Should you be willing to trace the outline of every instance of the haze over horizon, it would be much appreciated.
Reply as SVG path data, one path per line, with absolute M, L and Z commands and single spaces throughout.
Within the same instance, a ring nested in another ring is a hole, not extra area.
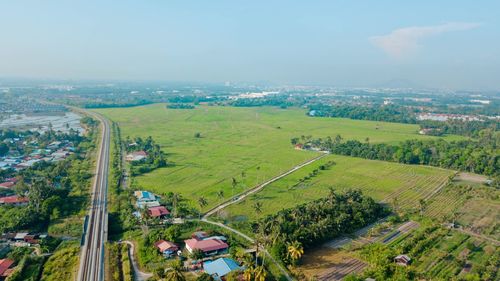
M 233 1 L 140 1 L 111 1 L 104 3 L 97 1 L 32 1 L 4 1 L 0 3 L 0 23 L 3 27 L 0 49 L 0 77 L 15 77 L 65 79 L 195 81 L 215 82 L 232 81 L 268 81 L 284 84 L 313 84 L 347 86 L 370 86 L 381 85 L 387 81 L 403 81 L 424 87 L 460 89 L 500 90 L 500 20 L 498 16 L 500 1 L 419 1 L 412 4 L 398 1 L 317 1 L 312 2 L 268 1 L 237 2 Z

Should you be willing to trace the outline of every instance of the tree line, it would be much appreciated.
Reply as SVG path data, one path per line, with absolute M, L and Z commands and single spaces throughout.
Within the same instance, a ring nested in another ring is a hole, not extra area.
M 480 121 L 464 121 L 455 119 L 451 119 L 446 121 L 418 120 L 417 115 L 423 111 L 414 107 L 397 105 L 377 105 L 369 106 L 347 105 L 329 105 L 318 104 L 309 106 L 308 116 L 321 117 L 331 117 L 346 118 L 358 120 L 365 120 L 389 122 L 413 124 L 418 124 L 421 130 L 427 129 L 426 134 L 435 135 L 455 134 L 473 137 L 477 137 L 480 131 L 489 128 L 496 130 L 500 130 L 500 123 L 494 119 L 484 119 Z
M 324 139 L 305 139 L 307 145 L 318 147 L 323 150 L 327 150 L 335 154 L 408 164 L 421 164 L 459 170 L 487 175 L 497 177 L 500 175 L 500 133 L 489 129 L 481 131 L 478 135 L 478 139 L 471 139 L 448 142 L 442 139 L 432 140 L 407 140 L 395 145 L 389 144 L 370 144 L 368 138 L 364 143 L 357 140 L 350 140 L 344 141 L 342 137 L 338 135 L 334 138 L 328 137 Z M 292 143 L 297 143 L 301 139 L 293 138 Z

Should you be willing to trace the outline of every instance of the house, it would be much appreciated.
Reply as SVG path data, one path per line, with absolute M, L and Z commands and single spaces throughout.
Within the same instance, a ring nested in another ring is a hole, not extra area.
M 1 197 L 0 200 L 0 205 L 4 204 L 9 205 L 21 206 L 26 205 L 28 204 L 29 200 L 27 197 L 20 197 L 16 195 L 12 195 L 14 196 Z
M 164 256 L 169 257 L 170 257 L 176 253 L 179 249 L 179 247 L 175 244 L 172 242 L 167 241 L 163 240 L 160 240 L 154 243 L 155 246 Z
M 163 218 L 169 215 L 171 213 L 163 206 L 155 206 L 157 207 L 152 207 L 148 208 L 148 212 L 151 217 L 156 218 Z
M 17 233 L 14 237 L 13 239 L 16 241 L 24 241 L 25 239 L 29 234 L 30 233 Z
M 136 205 L 139 209 L 146 208 L 156 207 L 160 206 L 160 204 L 157 200 L 157 196 L 152 193 L 147 191 L 135 191 L 134 194 L 137 200 Z
M 39 236 L 35 234 L 29 234 L 24 237 L 24 242 L 28 243 L 32 245 L 35 244 L 39 244 Z
M 0 279 L 3 279 L 8 277 L 12 272 L 12 270 L 9 270 L 10 268 L 14 263 L 14 261 L 10 259 L 0 259 Z
M 161 204 L 157 201 L 137 201 L 136 204 L 137 208 L 142 209 L 146 208 L 159 207 L 160 205 Z
M 209 236 L 206 232 L 202 231 L 198 231 L 194 232 L 191 236 L 191 238 L 198 240 L 202 240 L 208 238 Z
M 240 270 L 243 268 L 239 266 L 237 262 L 229 258 L 220 258 L 213 261 L 208 261 L 203 264 L 203 268 L 205 272 L 211 276 L 216 280 L 223 280 L 223 278 L 231 272 L 236 270 Z
M 399 255 L 394 258 L 394 262 L 399 265 L 404 266 L 408 266 L 410 264 L 411 260 L 411 258 L 409 256 L 405 255 Z
M 130 161 L 128 162 L 135 161 L 141 161 L 145 159 L 146 159 L 147 155 L 148 154 L 144 151 L 136 151 L 131 153 L 127 155 L 126 156 L 126 161 Z
M 15 184 L 13 182 L 8 181 L 0 183 L 0 188 L 4 188 L 8 189 L 13 187 Z
M 303 148 L 303 144 L 299 143 L 297 144 L 296 144 L 294 148 L 297 150 L 302 150 Z
M 49 149 L 54 150 L 59 148 L 62 143 L 61 141 L 55 141 L 51 143 L 46 147 Z
M 189 239 L 184 241 L 186 244 L 186 249 L 187 249 L 189 253 L 193 253 L 194 250 L 198 250 L 202 251 L 205 255 L 213 255 L 227 252 L 227 250 L 229 246 L 228 244 L 218 239 L 207 239 L 201 240 L 193 239 Z
M 153 193 L 146 191 L 135 191 L 134 194 L 135 198 L 136 196 L 137 201 L 156 201 L 157 199 L 157 198 Z

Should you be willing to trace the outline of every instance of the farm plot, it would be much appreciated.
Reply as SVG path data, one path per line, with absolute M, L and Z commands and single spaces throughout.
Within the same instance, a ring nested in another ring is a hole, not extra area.
M 207 204 L 201 209 L 206 210 L 238 193 L 242 192 L 305 161 L 314 157 L 318 153 L 294 150 L 289 142 L 292 137 L 307 135 L 318 137 L 334 136 L 339 133 L 345 139 L 354 139 L 362 141 L 369 137 L 371 143 L 394 143 L 409 139 L 428 139 L 437 137 L 419 135 L 417 125 L 330 118 L 308 118 L 302 109 L 283 109 L 268 107 L 246 108 L 203 106 L 188 110 L 178 109 L 167 109 L 164 103 L 138 107 L 102 109 L 96 110 L 117 123 L 121 129 L 122 137 L 152 137 L 167 154 L 167 159 L 175 165 L 157 170 L 135 178 L 137 185 L 145 189 L 161 194 L 169 192 L 180 193 L 194 207 L 198 208 L 198 197 L 205 197 Z M 368 182 L 364 175 L 359 181 L 348 174 L 344 186 L 359 186 Z M 449 140 L 462 138 L 457 136 L 445 136 Z M 376 189 L 383 191 L 386 185 L 380 184 Z M 236 178 L 237 184 L 233 189 L 232 178 Z M 375 172 L 371 171 L 374 177 L 378 177 Z M 380 168 L 378 172 L 387 173 Z M 389 187 L 392 180 L 388 177 Z M 217 194 L 223 194 L 222 198 Z
M 454 230 L 450 230 L 439 227 L 421 229 L 404 237 L 404 239 L 399 239 L 390 243 L 390 247 L 397 252 L 402 252 L 409 255 L 413 260 L 412 264 L 418 273 L 420 275 L 430 279 L 450 280 L 457 277 L 463 270 L 475 272 L 482 271 L 495 257 L 495 251 L 499 251 L 494 246 L 485 241 L 480 240 Z
M 333 266 L 329 269 L 321 273 L 317 276 L 317 280 L 322 281 L 334 281 L 341 280 L 347 275 L 361 272 L 367 265 L 367 264 L 357 259 L 349 259 Z
M 380 200 L 397 197 L 401 208 L 413 208 L 417 206 L 419 199 L 429 195 L 441 185 L 446 182 L 453 171 L 423 166 L 416 166 L 335 155 L 329 155 L 315 163 L 281 179 L 269 185 L 265 189 L 241 202 L 230 206 L 221 212 L 221 216 L 229 222 L 254 220 L 269 214 L 326 196 L 329 192 L 329 187 L 336 190 L 359 189 L 376 200 Z M 334 165 L 325 170 L 320 170 L 317 175 L 303 181 L 304 177 L 309 176 L 313 170 L 330 161 L 336 162 Z M 257 212 L 253 207 L 259 201 L 261 205 Z
M 491 188 L 476 186 L 448 185 L 429 201 L 425 209 L 424 215 L 432 218 L 437 221 L 454 221 L 463 227 L 479 234 L 485 235 L 494 239 L 500 240 L 500 227 L 499 223 L 500 219 L 500 192 Z

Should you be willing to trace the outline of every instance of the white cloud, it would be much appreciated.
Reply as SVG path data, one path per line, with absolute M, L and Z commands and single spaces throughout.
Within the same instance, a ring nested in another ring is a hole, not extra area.
M 383 50 L 392 57 L 397 58 L 403 58 L 413 53 L 418 47 L 421 40 L 427 37 L 433 36 L 448 32 L 470 30 L 478 27 L 482 24 L 478 23 L 454 22 L 431 26 L 417 26 L 401 28 L 397 29 L 386 35 L 376 36 L 371 37 L 370 40 L 373 44 Z

